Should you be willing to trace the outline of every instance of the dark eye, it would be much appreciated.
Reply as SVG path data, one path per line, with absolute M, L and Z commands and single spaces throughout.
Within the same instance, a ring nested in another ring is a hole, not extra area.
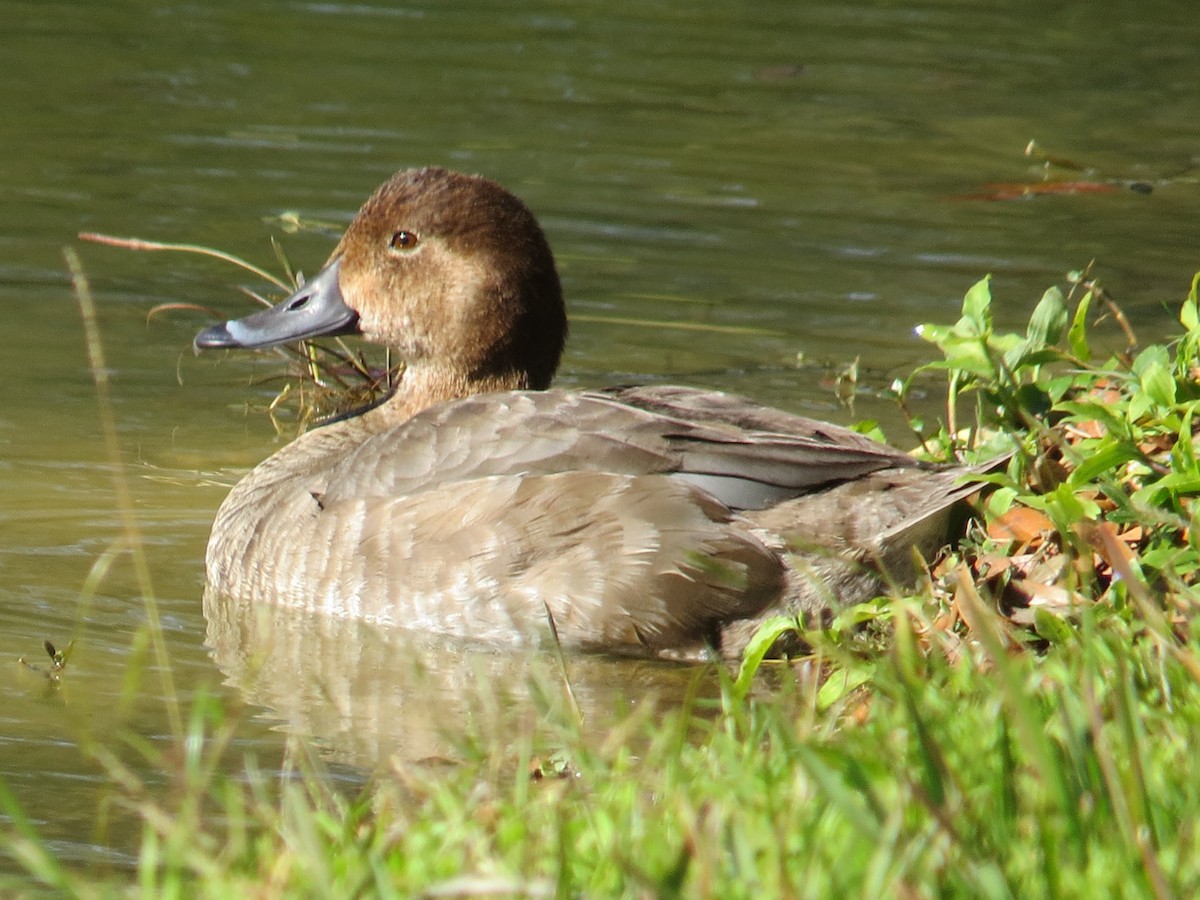
M 406 230 L 400 230 L 393 234 L 389 242 L 389 247 L 394 250 L 403 251 L 410 251 L 416 248 L 419 243 L 419 239 L 416 233 Z

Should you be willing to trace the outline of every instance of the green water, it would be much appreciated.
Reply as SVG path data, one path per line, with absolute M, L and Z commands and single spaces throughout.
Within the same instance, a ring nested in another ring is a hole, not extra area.
M 271 236 L 309 273 L 325 259 L 335 235 L 284 233 L 278 217 L 287 210 L 342 225 L 376 184 L 398 167 L 434 163 L 485 173 L 517 191 L 541 217 L 558 256 L 575 323 L 561 378 L 568 385 L 665 378 L 728 388 L 834 420 L 896 414 L 869 394 L 929 355 L 911 331 L 920 320 L 952 318 L 964 289 L 990 271 L 1006 325 L 1021 323 L 1044 287 L 1091 260 L 1147 340 L 1169 331 L 1175 303 L 1200 262 L 1195 231 L 1200 26 L 1187 3 L 978 5 L 955 2 L 563 3 L 143 3 L 1 3 L 6 70 L 0 88 L 0 318 L 5 339 L 0 433 L 0 662 L 10 673 L 0 716 L 0 774 L 66 858 L 125 861 L 137 822 L 120 821 L 104 836 L 92 831 L 106 776 L 79 745 L 128 731 L 160 742 L 169 730 L 150 656 L 133 700 L 126 679 L 144 612 L 128 564 L 118 563 L 87 605 L 77 602 L 89 571 L 120 533 L 80 324 L 60 254 L 80 230 L 212 244 L 272 267 Z M 330 758 L 366 768 L 382 756 L 435 752 L 411 736 L 422 707 L 456 710 L 458 683 L 418 686 L 397 674 L 392 639 L 352 637 L 305 632 L 266 688 L 250 686 L 235 657 L 209 652 L 200 602 L 206 529 L 227 485 L 279 444 L 269 420 L 244 408 L 273 392 L 248 380 L 268 370 L 249 358 L 195 359 L 188 348 L 203 313 L 145 319 L 158 302 L 201 303 L 226 316 L 247 308 L 238 286 L 263 286 L 215 262 L 86 246 L 80 249 L 97 297 L 122 448 L 164 618 L 174 678 L 184 699 L 211 689 L 261 708 L 240 730 L 236 749 L 254 750 L 268 770 L 282 757 L 281 724 L 320 736 Z M 1155 189 L 1001 202 L 966 198 L 994 182 L 1037 181 L 1042 171 L 1021 153 L 1028 140 L 1090 169 L 1074 178 L 1146 181 Z M 598 711 L 674 677 L 589 663 L 577 678 Z M 66 684 L 56 689 L 15 661 L 76 638 Z M 861 356 L 865 391 L 853 413 L 839 408 L 826 383 L 828 371 Z M 316 652 L 346 703 L 330 708 L 303 671 Z

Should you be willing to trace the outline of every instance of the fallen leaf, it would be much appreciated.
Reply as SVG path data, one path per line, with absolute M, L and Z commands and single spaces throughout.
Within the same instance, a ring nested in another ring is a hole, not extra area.
M 1125 188 L 1121 185 L 1105 182 L 1083 181 L 1049 181 L 1030 183 L 993 183 L 983 185 L 982 191 L 973 194 L 959 195 L 954 199 L 963 200 L 1004 201 L 1051 195 L 1067 195 L 1117 192 Z
M 1006 541 L 1015 541 L 1022 545 L 1027 545 L 1046 534 L 1054 531 L 1053 522 L 1043 513 L 1028 507 L 1014 506 L 988 525 L 988 535 L 991 539 Z

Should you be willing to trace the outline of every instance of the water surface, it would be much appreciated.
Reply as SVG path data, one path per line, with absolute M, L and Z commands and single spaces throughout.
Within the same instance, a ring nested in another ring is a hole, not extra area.
M 898 416 L 870 394 L 930 355 L 911 332 L 918 321 L 952 318 L 964 289 L 990 271 L 1006 325 L 1021 324 L 1042 289 L 1091 260 L 1147 340 L 1165 333 L 1198 260 L 1195 242 L 1197 23 L 1186 3 L 1034 4 L 759 2 L 752 6 L 659 3 L 230 3 L 107 3 L 4 3 L 7 76 L 0 88 L 0 309 L 6 341 L 0 427 L 0 652 L 12 676 L 0 717 L 0 774 L 67 858 L 125 860 L 137 822 L 93 834 L 105 776 L 79 746 L 127 730 L 157 741 L 167 733 L 158 672 L 135 638 L 146 616 L 128 565 L 117 564 L 88 603 L 78 601 L 90 569 L 120 534 L 76 308 L 67 285 L 60 251 L 82 229 L 215 245 L 271 266 L 273 235 L 304 270 L 315 272 L 360 201 L 395 168 L 434 163 L 484 173 L 515 189 L 541 217 L 558 257 L 575 324 L 560 380 L 581 385 L 662 378 L 730 388 L 791 409 L 843 421 L 867 415 L 898 423 Z M 388 671 L 388 635 L 357 659 L 322 650 L 358 709 L 388 713 L 333 721 L 315 691 L 279 694 L 285 675 L 254 689 L 239 666 L 208 650 L 201 604 L 203 548 L 212 514 L 229 484 L 282 440 L 260 410 L 277 387 L 249 383 L 272 370 L 264 360 L 192 358 L 188 343 L 206 316 L 182 313 L 145 321 L 154 304 L 183 300 L 231 314 L 248 307 L 237 287 L 263 285 L 208 260 L 82 248 L 98 300 L 123 451 L 161 605 L 175 682 L 184 699 L 208 689 L 254 703 L 237 741 L 271 768 L 283 755 L 280 725 L 319 734 L 330 757 L 364 767 L 389 754 L 422 753 L 403 728 L 417 687 Z M 1036 182 L 1044 171 L 1021 153 L 1030 139 L 1086 168 L 1053 176 L 1152 185 L 1149 196 L 1127 190 L 1006 202 L 966 199 L 996 182 Z M 638 669 L 580 663 L 579 681 L 597 688 L 596 709 L 624 709 L 651 689 Z M 14 661 L 77 639 L 66 682 L 58 689 Z M 861 356 L 863 392 L 853 412 L 839 408 L 826 376 Z M 286 211 L 329 222 L 332 229 L 290 234 L 279 224 Z M 126 684 L 132 659 L 146 661 L 136 690 Z

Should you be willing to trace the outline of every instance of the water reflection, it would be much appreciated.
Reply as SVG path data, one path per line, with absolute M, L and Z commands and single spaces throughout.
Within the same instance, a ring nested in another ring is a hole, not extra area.
M 637 709 L 675 707 L 685 700 L 718 696 L 716 669 L 648 660 L 628 660 L 573 653 L 560 662 L 551 652 L 502 648 L 274 606 L 240 603 L 209 594 L 204 597 L 208 647 L 221 672 L 252 703 L 266 707 L 282 720 L 287 731 L 317 738 L 334 761 L 370 768 L 390 759 L 412 762 L 456 757 L 464 740 L 504 750 L 539 733 L 539 724 L 571 721 L 578 715 L 584 738 L 602 739 L 614 723 Z

